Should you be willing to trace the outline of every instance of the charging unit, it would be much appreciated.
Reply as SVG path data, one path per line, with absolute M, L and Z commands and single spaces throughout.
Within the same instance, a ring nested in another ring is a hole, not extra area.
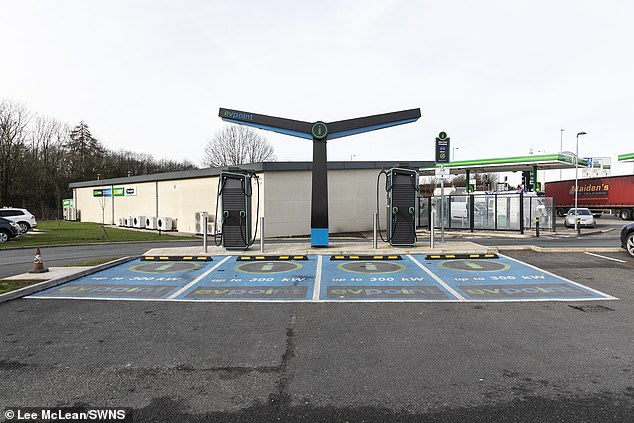
M 253 244 L 257 230 L 257 219 L 255 231 L 252 230 L 252 209 L 251 205 L 252 193 L 252 179 L 258 179 L 254 173 L 238 168 L 230 168 L 226 171 L 220 171 L 219 180 L 217 202 L 222 207 L 219 215 L 221 220 L 222 228 L 220 235 L 221 245 L 228 250 L 245 250 Z M 258 185 L 258 209 L 259 207 L 259 180 Z
M 406 167 L 394 167 L 385 171 L 386 177 L 387 209 L 387 226 L 388 242 L 394 246 L 413 246 L 416 241 L 416 232 L 415 219 L 417 195 L 418 191 L 417 171 Z

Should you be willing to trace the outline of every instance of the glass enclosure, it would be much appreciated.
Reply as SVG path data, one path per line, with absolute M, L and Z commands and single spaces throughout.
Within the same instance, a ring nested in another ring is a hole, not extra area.
M 535 228 L 537 217 L 541 229 L 553 229 L 554 219 L 554 203 L 552 197 L 537 196 L 531 193 L 499 193 L 491 194 L 452 195 L 444 196 L 444 203 L 440 196 L 430 197 L 419 197 L 418 218 L 418 227 L 429 228 L 431 209 L 435 211 L 434 227 L 439 228 L 444 219 L 444 227 L 448 229 L 493 230 L 500 230 L 521 231 Z

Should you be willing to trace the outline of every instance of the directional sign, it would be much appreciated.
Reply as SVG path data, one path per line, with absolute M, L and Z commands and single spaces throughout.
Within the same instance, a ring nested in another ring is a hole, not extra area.
M 435 178 L 438 179 L 445 179 L 445 180 L 450 178 L 450 172 L 448 168 L 440 167 L 442 168 L 439 168 L 435 169 Z
M 439 134 L 436 138 L 436 150 L 435 159 L 436 163 L 449 163 L 450 161 L 449 153 L 450 149 L 450 139 L 444 131 L 439 133 Z

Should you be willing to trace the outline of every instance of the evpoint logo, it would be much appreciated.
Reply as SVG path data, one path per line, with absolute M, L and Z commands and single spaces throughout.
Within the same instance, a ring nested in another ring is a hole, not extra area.
M 253 115 L 251 114 L 240 112 L 224 110 L 224 117 L 232 119 L 247 121 L 252 121 L 253 119 Z

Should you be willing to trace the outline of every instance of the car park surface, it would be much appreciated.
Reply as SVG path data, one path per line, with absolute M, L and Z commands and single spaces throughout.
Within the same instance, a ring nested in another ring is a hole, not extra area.
M 0 384 L 9 388 L 0 392 L 4 404 L 97 404 L 132 407 L 135 422 L 202 421 L 362 421 L 371 422 L 558 421 L 626 422 L 634 410 L 632 327 L 634 323 L 634 297 L 630 288 L 634 259 L 623 253 L 601 253 L 602 257 L 581 253 L 542 253 L 509 251 L 504 255 L 620 299 L 616 301 L 444 302 L 345 301 L 227 302 L 132 300 L 117 301 L 23 299 L 0 304 L 0 335 L 4 341 L 0 354 Z M 571 307 L 602 306 L 593 312 Z M 204 266 L 219 264 L 217 259 Z
M 453 255 L 442 256 L 422 255 L 366 256 L 353 255 L 341 256 L 230 256 L 200 257 L 182 257 L 178 262 L 167 257 L 143 257 L 34 294 L 32 298 L 172 300 L 177 301 L 489 301 L 596 300 L 615 299 L 608 295 L 505 256 L 472 254 L 461 257 Z

